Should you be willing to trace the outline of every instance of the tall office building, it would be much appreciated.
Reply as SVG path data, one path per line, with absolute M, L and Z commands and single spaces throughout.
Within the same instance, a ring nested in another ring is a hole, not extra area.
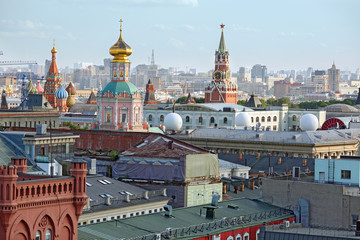
M 238 77 L 238 81 L 243 82 L 247 82 L 251 80 L 251 76 L 250 69 L 245 67 L 241 67 L 239 68 Z
M 330 69 L 328 69 L 328 78 L 330 89 L 330 91 L 337 92 L 339 92 L 340 88 L 339 89 L 340 81 L 340 69 L 336 69 L 335 63 L 335 61 Z
M 257 64 L 253 66 L 251 70 L 251 74 L 252 82 L 265 82 L 265 78 L 267 75 L 267 69 L 265 65 Z

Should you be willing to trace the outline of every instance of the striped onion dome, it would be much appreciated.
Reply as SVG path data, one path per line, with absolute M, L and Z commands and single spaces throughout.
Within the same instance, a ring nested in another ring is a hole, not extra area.
M 59 89 L 56 91 L 55 95 L 56 99 L 67 99 L 68 95 L 68 93 L 62 85 L 61 85 Z
M 67 88 L 66 87 L 66 91 L 67 91 L 69 95 L 76 95 L 76 91 L 75 87 L 72 83 L 71 80 Z

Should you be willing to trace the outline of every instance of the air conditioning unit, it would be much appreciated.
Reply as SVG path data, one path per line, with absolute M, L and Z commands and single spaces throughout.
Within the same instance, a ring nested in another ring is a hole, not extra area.
M 290 221 L 284 221 L 283 223 L 285 228 L 289 228 L 290 226 Z
M 157 233 L 156 236 L 156 240 L 161 240 L 161 233 Z

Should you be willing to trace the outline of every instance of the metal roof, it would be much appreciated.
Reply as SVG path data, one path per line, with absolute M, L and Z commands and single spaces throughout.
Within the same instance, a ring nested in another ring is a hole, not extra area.
M 292 211 L 261 202 L 257 200 L 252 200 L 246 198 L 219 202 L 218 206 L 215 210 L 215 219 L 208 219 L 204 216 L 206 207 L 210 207 L 210 205 L 203 205 L 184 208 L 174 209 L 171 217 L 164 216 L 164 212 L 145 215 L 107 222 L 97 223 L 78 227 L 78 239 L 119 239 L 123 238 L 132 239 L 153 239 L 159 232 L 163 238 L 167 236 L 167 228 L 171 228 L 172 236 L 186 239 L 190 239 L 200 235 L 213 234 L 234 229 L 244 228 L 278 220 L 294 217 Z M 227 205 L 237 206 L 239 208 L 231 208 Z M 202 213 L 200 216 L 200 210 Z

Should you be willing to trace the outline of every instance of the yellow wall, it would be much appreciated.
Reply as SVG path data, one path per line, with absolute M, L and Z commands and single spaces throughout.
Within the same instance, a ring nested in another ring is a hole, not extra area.
M 212 198 L 213 194 L 218 193 L 220 196 L 219 202 L 220 201 L 222 200 L 222 183 L 216 183 L 212 184 L 191 185 L 190 184 L 187 188 L 187 205 L 188 207 L 198 205 L 207 204 L 211 203 Z

